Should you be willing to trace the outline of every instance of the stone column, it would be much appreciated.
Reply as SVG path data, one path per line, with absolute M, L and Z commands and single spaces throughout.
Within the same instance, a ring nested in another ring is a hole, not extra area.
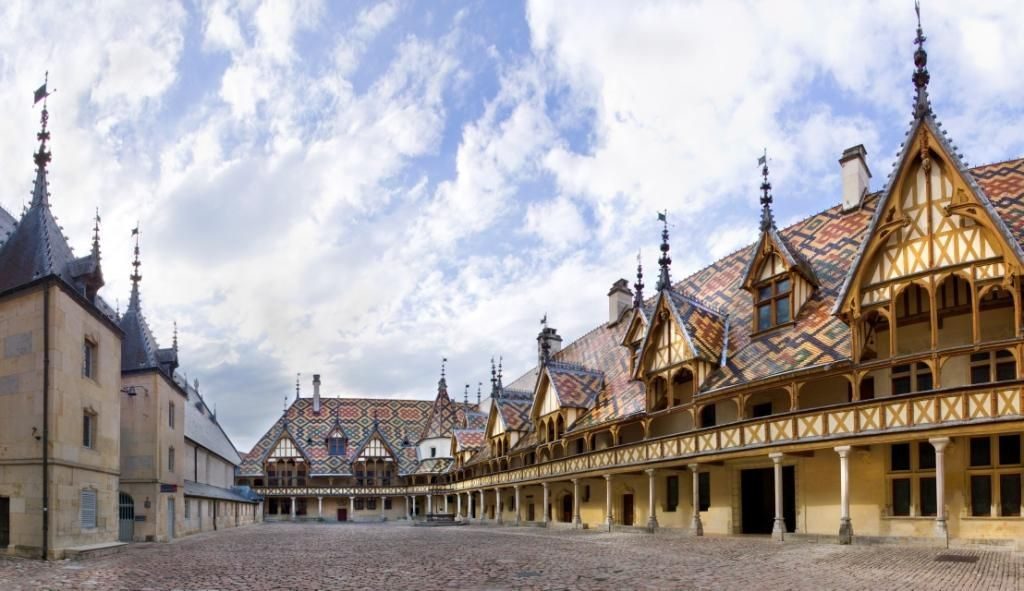
M 290 520 L 294 521 L 296 518 L 296 500 L 294 496 L 290 498 Z
M 612 529 L 614 521 L 612 514 L 612 477 L 609 473 L 604 476 L 606 484 L 606 517 L 605 522 L 606 530 L 610 532 Z
M 514 485 L 514 508 L 515 512 L 514 523 L 515 526 L 519 526 L 521 524 L 520 497 L 520 485 Z
M 429 515 L 433 513 L 432 504 L 432 494 L 428 494 L 426 498 L 427 498 L 427 514 Z
M 443 513 L 447 514 L 448 512 L 448 494 L 446 493 L 443 497 Z
M 834 448 L 840 459 L 840 524 L 838 538 L 840 544 L 848 545 L 852 543 L 853 531 L 850 515 L 849 498 L 849 455 L 851 447 L 847 445 L 845 446 L 838 446 Z
M 466 494 L 467 498 L 466 521 L 470 521 L 472 520 L 474 504 L 473 499 L 473 495 L 472 491 L 467 491 Z
M 502 509 L 503 509 L 501 497 L 500 488 L 496 487 L 495 489 L 496 501 L 495 507 L 496 521 L 499 525 L 503 524 L 503 513 Z
M 385 501 L 386 497 L 382 495 L 380 498 L 381 507 L 380 508 L 380 515 L 381 521 L 382 521 L 386 520 L 385 509 Z
M 703 536 L 703 529 L 700 514 L 699 470 L 699 464 L 688 464 L 688 466 L 692 474 L 692 508 L 693 514 L 691 524 L 691 533 L 696 536 Z
M 549 514 L 548 510 L 549 502 L 549 483 L 543 481 L 542 486 L 543 491 L 542 500 L 542 522 L 544 527 L 548 527 L 549 523 Z
M 349 504 L 349 508 L 348 521 L 353 522 L 355 517 L 355 508 L 354 503 L 355 497 L 350 495 L 349 499 L 350 503 Z
M 574 528 L 578 529 L 582 527 L 580 512 L 579 478 L 576 478 L 571 479 L 573 486 L 573 524 Z
M 318 502 L 318 518 L 322 519 L 323 518 L 322 509 L 322 501 L 323 497 L 321 496 L 317 496 Z
M 483 523 L 485 516 L 485 493 L 483 488 L 478 491 L 479 495 L 479 506 L 478 510 L 480 523 Z
M 406 520 L 412 520 L 411 512 L 411 508 L 410 495 L 404 496 L 405 508 Z
M 412 513 L 413 519 L 415 519 L 417 506 L 416 495 L 412 495 Z
M 455 519 L 455 520 L 461 522 L 463 519 L 461 498 L 462 494 L 461 492 L 456 494 L 457 513 Z
M 783 497 L 782 474 L 782 467 L 781 462 L 784 454 L 778 452 L 769 454 L 769 458 L 773 461 L 774 487 L 774 519 L 772 533 L 772 539 L 779 541 L 784 541 L 785 526 L 783 514 Z
M 658 522 L 656 516 L 656 506 L 655 469 L 646 469 L 645 472 L 647 473 L 649 482 L 649 507 L 647 525 L 647 529 L 651 534 L 658 529 Z
M 949 437 L 937 437 L 928 439 L 930 444 L 935 448 L 936 507 L 935 530 L 936 536 L 946 541 L 948 547 L 948 533 L 945 502 L 945 479 L 944 450 L 950 442 Z

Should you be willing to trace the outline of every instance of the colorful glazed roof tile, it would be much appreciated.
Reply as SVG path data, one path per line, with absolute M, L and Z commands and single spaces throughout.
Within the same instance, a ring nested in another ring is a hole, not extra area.
M 502 396 L 495 400 L 494 405 L 495 403 L 507 430 L 518 431 L 525 431 L 529 429 L 530 425 L 530 410 L 532 406 L 532 394 L 526 393 L 528 396 L 522 396 L 523 392 L 516 395 L 510 395 L 512 391 L 505 390 Z
M 993 207 L 1008 227 L 1019 245 L 1024 249 L 1024 159 L 1017 159 L 1004 162 L 986 165 L 970 170 L 971 174 L 978 184 L 987 195 Z
M 420 436 L 421 440 L 426 439 L 450 436 L 454 428 L 465 424 L 465 409 L 460 405 L 455 405 L 448 395 L 446 381 L 442 376 L 438 385 L 438 393 L 431 408 L 429 419 Z
M 485 431 L 482 429 L 454 429 L 453 434 L 455 441 L 455 447 L 457 452 L 466 451 L 473 451 L 478 450 L 484 447 L 486 442 Z
M 602 372 L 587 368 L 581 365 L 558 361 L 551 361 L 544 367 L 549 381 L 555 391 L 560 407 L 590 408 L 604 384 L 604 377 Z
M 414 447 L 415 439 L 426 427 L 433 405 L 433 401 L 415 400 L 348 398 L 321 398 L 321 413 L 314 415 L 311 398 L 298 398 L 264 435 L 243 460 L 240 472 L 241 476 L 259 476 L 264 473 L 263 462 L 282 435 L 289 434 L 299 451 L 309 460 L 311 475 L 351 475 L 351 462 L 375 430 L 379 432 L 386 446 L 395 453 L 400 475 L 415 473 L 419 468 Z M 326 438 L 337 425 L 341 426 L 350 438 L 344 455 L 332 456 L 328 454 Z

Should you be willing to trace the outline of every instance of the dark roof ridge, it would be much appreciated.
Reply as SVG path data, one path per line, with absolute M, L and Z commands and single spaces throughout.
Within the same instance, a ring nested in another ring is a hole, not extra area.
M 564 370 L 595 374 L 603 374 L 602 370 L 590 368 L 580 363 L 564 361 L 552 360 L 547 363 L 547 367 L 558 370 Z
M 1024 154 L 1013 158 L 1004 159 L 1000 161 L 992 162 L 970 167 L 966 170 L 970 171 L 999 165 L 1006 164 L 1013 162 L 1019 162 L 1024 161 Z

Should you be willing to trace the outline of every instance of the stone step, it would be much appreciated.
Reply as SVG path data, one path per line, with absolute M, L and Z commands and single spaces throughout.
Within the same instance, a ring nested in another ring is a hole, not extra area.
M 128 544 L 123 542 L 108 542 L 74 547 L 64 549 L 64 558 L 71 560 L 80 560 L 101 557 L 119 553 L 128 548 Z

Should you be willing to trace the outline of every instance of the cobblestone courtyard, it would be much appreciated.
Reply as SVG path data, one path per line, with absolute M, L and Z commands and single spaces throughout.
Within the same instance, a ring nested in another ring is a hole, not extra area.
M 43 563 L 38 561 L 0 558 L 0 589 L 7 591 L 50 589 L 72 590 L 139 589 L 167 590 L 362 589 L 678 589 L 701 588 L 758 590 L 762 589 L 1024 589 L 1024 554 L 1002 550 L 959 549 L 949 550 L 892 546 L 842 546 L 801 542 L 775 543 L 763 538 L 686 538 L 671 534 L 652 536 L 628 533 L 603 533 L 525 528 L 457 527 L 415 528 L 405 524 L 362 525 L 266 524 L 185 538 L 172 544 L 139 544 L 119 554 L 78 562 Z

